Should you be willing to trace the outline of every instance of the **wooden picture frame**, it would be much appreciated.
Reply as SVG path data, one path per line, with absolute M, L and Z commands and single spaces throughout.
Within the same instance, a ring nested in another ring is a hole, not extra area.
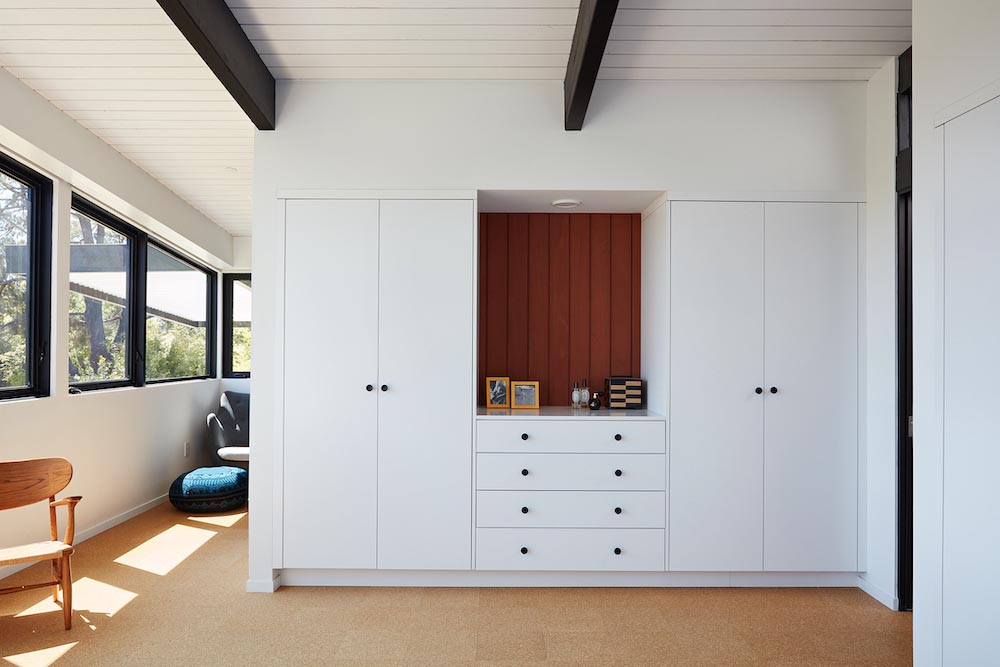
M 512 409 L 539 409 L 539 381 L 512 381 L 510 394 Z
M 509 408 L 511 404 L 510 377 L 486 377 L 486 407 L 490 409 Z M 502 402 L 498 402 L 502 398 Z

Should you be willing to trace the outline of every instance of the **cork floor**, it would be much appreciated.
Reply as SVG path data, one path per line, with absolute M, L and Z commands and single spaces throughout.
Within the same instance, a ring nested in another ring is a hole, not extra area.
M 60 612 L 44 589 L 0 597 L 0 664 L 21 667 L 147 667 L 205 664 L 215 667 L 244 666 L 554 666 L 646 667 L 656 665 L 683 667 L 890 667 L 911 665 L 911 615 L 891 612 L 857 589 L 547 589 L 285 588 L 272 595 L 245 593 L 247 520 L 243 514 L 195 520 L 165 504 L 79 545 L 74 561 L 74 628 L 64 632 Z M 0 582 L 0 588 L 45 577 L 38 565 Z

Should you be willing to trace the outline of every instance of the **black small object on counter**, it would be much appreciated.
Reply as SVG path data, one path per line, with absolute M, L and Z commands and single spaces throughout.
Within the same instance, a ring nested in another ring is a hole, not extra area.
M 595 392 L 592 396 L 589 402 L 589 406 L 590 410 L 599 410 L 601 407 L 600 392 Z

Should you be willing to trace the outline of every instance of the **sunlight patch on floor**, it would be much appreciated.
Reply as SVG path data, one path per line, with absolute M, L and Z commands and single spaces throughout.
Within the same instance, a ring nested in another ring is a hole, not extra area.
M 85 577 L 73 582 L 73 606 L 75 611 L 86 610 L 94 614 L 102 614 L 111 617 L 135 598 L 137 594 L 127 590 L 89 578 Z M 22 617 L 45 613 L 62 612 L 62 606 L 51 599 L 48 595 L 45 599 L 17 614 L 16 617 Z
M 158 575 L 166 575 L 218 533 L 214 531 L 177 524 L 173 526 L 119 557 L 114 562 Z
M 49 667 L 76 645 L 79 642 L 72 642 L 67 644 L 15 655 L 7 656 L 3 658 L 5 661 L 18 667 Z
M 228 528 L 233 526 L 246 516 L 246 512 L 231 515 L 209 516 L 189 516 L 187 520 Z

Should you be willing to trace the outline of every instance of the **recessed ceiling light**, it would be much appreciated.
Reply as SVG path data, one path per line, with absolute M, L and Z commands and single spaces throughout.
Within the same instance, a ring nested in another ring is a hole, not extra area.
M 566 209 L 570 209 L 578 207 L 581 203 L 581 201 L 574 199 L 565 198 L 563 199 L 557 199 L 552 202 L 552 206 L 557 208 Z

